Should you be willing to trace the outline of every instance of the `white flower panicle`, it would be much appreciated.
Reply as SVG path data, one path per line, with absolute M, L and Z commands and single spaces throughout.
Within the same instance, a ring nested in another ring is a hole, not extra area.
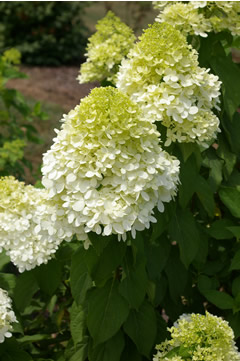
M 4 342 L 5 338 L 10 338 L 12 335 L 11 330 L 12 332 L 12 323 L 17 322 L 16 316 L 15 315 L 12 309 L 12 304 L 11 300 L 8 295 L 7 291 L 4 290 L 0 288 L 0 343 Z
M 220 92 L 220 82 L 217 76 L 209 74 L 209 70 L 199 67 L 198 58 L 198 54 L 191 46 L 187 44 L 186 38 L 177 30 L 165 23 L 162 24 L 156 23 L 150 26 L 140 38 L 140 40 L 129 53 L 127 59 L 123 60 L 118 75 L 117 87 L 128 95 L 132 100 L 140 105 L 145 117 L 151 121 L 161 121 L 163 126 L 167 127 L 167 141 L 165 145 L 169 145 L 172 142 L 197 142 L 203 144 L 215 137 L 219 129 L 219 120 L 211 110 L 214 107 L 218 109 L 218 105 Z
M 185 35 L 199 35 L 203 37 L 207 37 L 209 32 L 230 31 L 232 35 L 240 35 L 240 1 L 191 1 L 185 2 L 177 1 L 159 2 L 154 2 L 154 7 L 160 10 L 160 14 L 156 18 L 156 22 L 167 22 L 179 30 Z
M 38 265 L 48 262 L 53 256 L 62 240 L 68 237 L 68 233 L 64 228 L 64 218 L 60 215 L 64 212 L 58 210 L 56 205 L 50 204 L 47 198 L 47 191 L 42 189 L 37 189 L 30 185 L 25 186 L 23 182 L 20 182 L 11 176 L 0 178 L 0 249 L 5 249 L 11 260 L 18 268 L 20 272 L 31 269 Z
M 142 230 L 149 227 L 151 222 L 157 222 L 152 213 L 156 204 L 161 212 L 164 208 L 163 202 L 169 202 L 175 194 L 178 181 L 179 167 L 179 161 L 161 149 L 159 142 L 159 135 L 155 125 L 143 119 L 138 106 L 118 90 L 111 87 L 94 89 L 89 96 L 83 99 L 80 104 L 65 117 L 61 130 L 57 134 L 52 147 L 43 157 L 43 184 L 49 191 L 49 195 L 53 201 L 60 203 L 73 230 L 83 227 L 86 233 L 91 231 L 106 236 L 117 233 L 120 239 L 126 239 L 126 232 L 131 231 L 134 238 L 136 230 Z
M 86 62 L 81 65 L 80 72 L 78 79 L 80 83 L 84 83 L 94 81 L 100 81 L 106 79 L 114 83 L 115 75 L 123 58 L 128 54 L 129 50 L 133 47 L 135 39 L 132 29 L 122 22 L 113 12 L 109 11 L 105 17 L 96 24 L 97 32 L 90 37 L 87 47 L 87 53 L 85 54 L 87 58 Z
M 226 321 L 207 312 L 206 315 L 196 314 L 183 314 L 169 330 L 171 335 L 171 339 L 167 340 L 156 346 L 157 354 L 153 357 L 153 361 L 182 361 L 186 360 L 203 361 L 240 361 L 240 355 L 235 344 L 233 331 Z

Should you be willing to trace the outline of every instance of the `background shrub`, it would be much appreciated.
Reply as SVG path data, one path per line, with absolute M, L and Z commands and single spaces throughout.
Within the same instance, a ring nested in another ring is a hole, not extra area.
M 82 20 L 83 10 L 87 3 L 79 2 L 38 2 L 1 2 L 0 7 L 1 26 L 0 29 L 0 50 L 4 50 L 10 47 L 16 47 L 22 54 L 23 62 L 28 64 L 45 65 L 54 65 L 74 63 L 78 64 L 85 49 L 87 32 Z

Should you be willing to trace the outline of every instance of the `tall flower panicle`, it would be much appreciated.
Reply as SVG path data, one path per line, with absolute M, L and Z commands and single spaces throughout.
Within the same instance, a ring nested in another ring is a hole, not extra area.
M 128 54 L 129 50 L 133 47 L 135 39 L 132 29 L 122 22 L 113 12 L 109 11 L 105 17 L 96 24 L 97 32 L 90 37 L 87 47 L 87 61 L 81 65 L 80 72 L 78 79 L 80 83 L 84 83 L 94 81 L 100 81 L 106 79 L 114 83 L 115 75 L 123 58 Z
M 169 202 L 175 194 L 178 181 L 179 161 L 162 150 L 159 144 L 159 134 L 156 130 L 156 126 L 142 117 L 139 107 L 117 89 L 111 87 L 94 89 L 89 96 L 83 99 L 80 104 L 65 117 L 61 130 L 57 134 L 52 147 L 43 157 L 43 184 L 49 191 L 49 195 L 54 202 L 60 203 L 73 230 L 79 227 L 84 227 L 85 232 L 93 232 L 105 235 L 118 234 L 119 238 L 126 239 L 126 232 L 131 231 L 134 238 L 136 230 L 141 230 L 150 226 L 150 222 L 157 222 L 152 213 L 156 204 L 161 212 L 164 208 L 163 202 Z
M 234 340 L 234 335 L 232 330 L 226 321 L 207 312 L 206 315 L 196 314 L 183 314 L 178 320 L 169 330 L 171 334 L 171 338 L 156 346 L 157 354 L 153 357 L 153 361 L 180 361 L 184 360 L 205 361 L 240 361 L 240 354 L 237 350 Z
M 239 1 L 193 1 L 183 2 L 179 1 L 159 2 L 154 2 L 154 7 L 160 10 L 160 14 L 156 18 L 156 22 L 166 22 L 172 25 L 179 30 L 185 35 L 199 35 L 203 37 L 207 37 L 208 33 L 211 32 L 230 31 L 232 35 L 240 35 L 240 5 Z
M 163 126 L 167 127 L 167 139 L 166 146 L 175 141 L 182 142 L 197 142 L 203 144 L 215 137 L 219 129 L 219 120 L 210 108 L 218 108 L 219 97 L 220 93 L 220 83 L 217 76 L 209 73 L 209 70 L 199 67 L 198 58 L 198 54 L 187 42 L 185 37 L 177 30 L 165 23 L 162 24 L 156 23 L 150 26 L 140 38 L 140 40 L 129 53 L 127 59 L 123 60 L 118 75 L 117 87 L 130 96 L 133 101 L 138 103 L 142 109 L 145 117 L 152 121 L 161 121 Z
M 0 178 L 0 249 L 5 249 L 11 260 L 18 268 L 20 272 L 31 269 L 38 265 L 48 262 L 53 256 L 62 240 L 65 238 L 71 238 L 72 233 L 69 233 L 68 227 L 64 228 L 64 219 L 62 216 L 62 210 L 58 210 L 57 205 L 52 205 L 47 198 L 47 191 L 42 189 L 37 189 L 30 185 L 25 186 L 23 182 L 20 182 L 11 176 Z
M 11 300 L 8 295 L 7 291 L 4 290 L 0 288 L 0 343 L 4 342 L 5 338 L 10 338 L 12 335 L 11 330 L 12 332 L 12 323 L 17 322 L 17 320 L 13 310 L 12 309 L 12 304 Z

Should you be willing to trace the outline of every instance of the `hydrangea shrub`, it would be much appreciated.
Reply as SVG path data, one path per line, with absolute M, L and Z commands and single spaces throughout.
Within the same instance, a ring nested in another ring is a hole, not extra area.
M 128 52 L 121 55 L 122 63 L 114 69 L 116 85 L 96 88 L 62 119 L 62 126 L 56 133 L 52 147 L 43 155 L 42 180 L 43 188 L 37 189 L 10 176 L 0 179 L 0 242 L 2 249 L 0 256 L 0 287 L 8 291 L 18 323 L 14 323 L 10 340 L 6 335 L 0 346 L 0 359 L 18 361 L 161 361 L 239 361 L 240 331 L 240 221 L 239 133 L 240 129 L 240 66 L 232 61 L 230 49 L 238 43 L 237 32 L 223 28 L 217 30 L 211 27 L 199 30 L 205 21 L 197 24 L 199 32 L 186 32 L 180 27 L 161 21 L 150 26 Z M 173 3 L 165 2 L 160 4 L 162 13 L 176 5 L 189 9 L 183 12 L 195 22 L 196 14 L 210 20 L 214 13 L 218 19 L 233 19 L 232 26 L 237 23 L 235 16 L 239 15 L 233 2 L 203 2 Z M 104 84 L 109 75 L 103 68 L 101 78 Z M 176 19 L 182 14 L 175 9 Z M 229 9 L 223 12 L 219 10 L 220 6 Z

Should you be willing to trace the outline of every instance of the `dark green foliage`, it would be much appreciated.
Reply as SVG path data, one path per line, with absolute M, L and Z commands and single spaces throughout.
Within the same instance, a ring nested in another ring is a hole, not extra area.
M 84 8 L 88 3 L 80 2 L 57 2 L 51 1 L 43 2 L 39 1 L 33 2 L 0 2 L 0 16 L 1 20 L 0 37 L 0 50 L 4 50 L 13 47 L 17 48 L 22 54 L 23 62 L 28 64 L 45 65 L 56 65 L 74 63 L 79 64 L 82 59 L 86 43 L 86 29 L 81 20 Z

